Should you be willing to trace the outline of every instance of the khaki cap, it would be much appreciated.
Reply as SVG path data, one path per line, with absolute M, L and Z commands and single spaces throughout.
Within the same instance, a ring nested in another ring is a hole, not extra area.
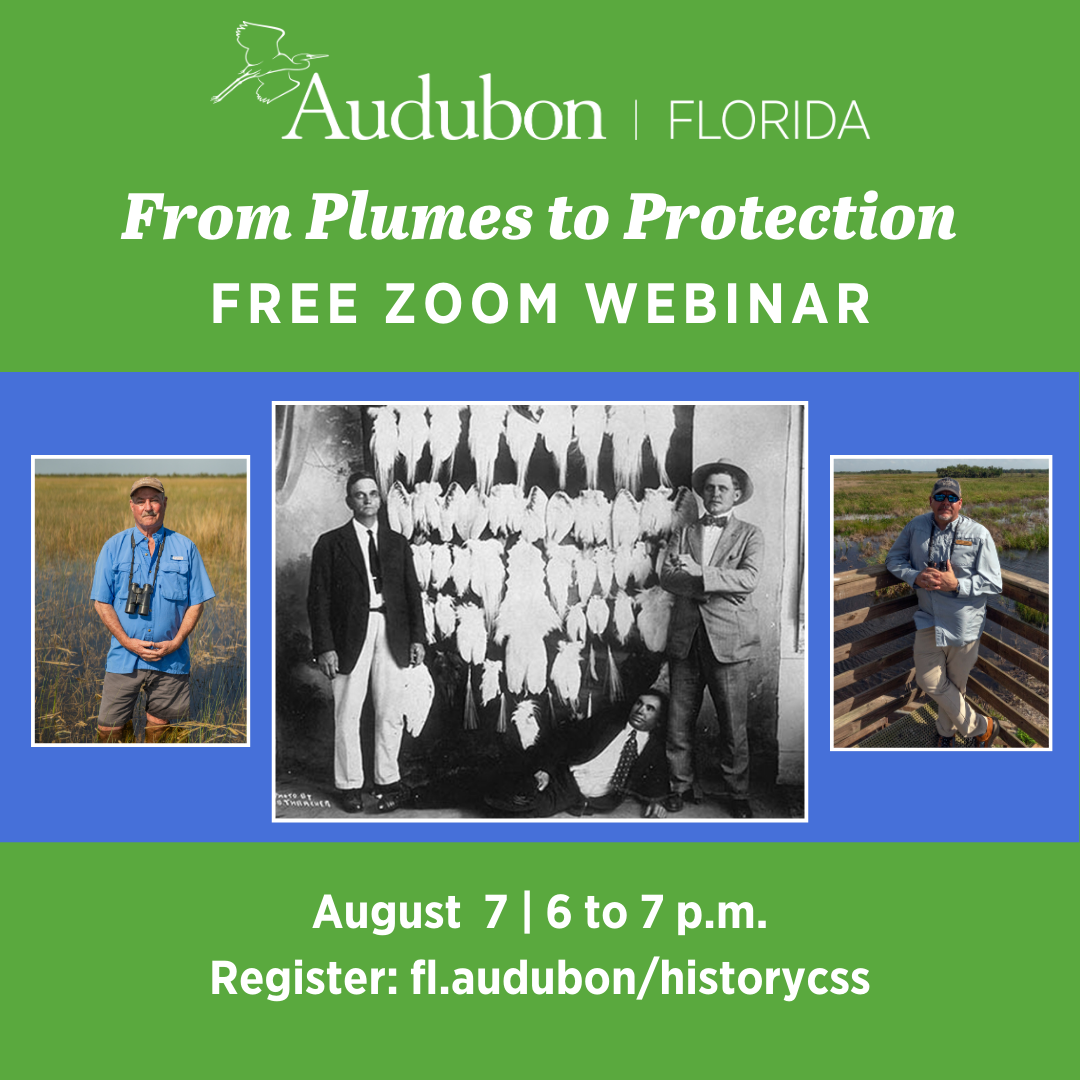
M 129 494 L 129 498 L 137 490 L 141 488 L 150 488 L 158 491 L 164 494 L 165 490 L 162 482 L 159 478 L 147 476 L 136 480 L 132 485 Z

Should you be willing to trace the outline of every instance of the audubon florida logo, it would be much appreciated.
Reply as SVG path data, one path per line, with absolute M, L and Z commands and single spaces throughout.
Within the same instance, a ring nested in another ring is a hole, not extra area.
M 292 56 L 282 51 L 281 44 L 286 32 L 281 28 L 244 21 L 236 30 L 235 36 L 245 55 L 245 65 L 235 80 L 211 99 L 211 103 L 220 103 L 225 97 L 245 83 L 253 79 L 257 81 L 256 96 L 260 102 L 268 104 L 293 91 L 301 85 L 290 73 L 308 71 L 311 60 L 330 55 L 299 52 Z

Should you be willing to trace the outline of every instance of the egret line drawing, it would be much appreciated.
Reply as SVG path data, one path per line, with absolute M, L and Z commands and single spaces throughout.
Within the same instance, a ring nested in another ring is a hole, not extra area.
M 325 57 L 330 54 L 297 53 L 292 57 L 280 50 L 280 43 L 286 32 L 281 28 L 244 21 L 236 30 L 237 41 L 245 52 L 246 65 L 232 83 L 211 99 L 211 103 L 218 103 L 239 86 L 250 79 L 259 80 L 256 95 L 259 101 L 269 104 L 300 86 L 300 82 L 293 78 L 290 73 L 309 70 L 311 60 Z

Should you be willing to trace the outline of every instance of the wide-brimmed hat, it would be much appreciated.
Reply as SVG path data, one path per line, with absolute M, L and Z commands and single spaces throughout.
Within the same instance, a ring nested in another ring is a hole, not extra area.
M 955 479 L 947 477 L 941 477 L 934 484 L 931 495 L 935 495 L 940 492 L 943 492 L 955 494 L 958 498 L 962 498 L 961 488 L 959 482 Z
M 740 496 L 736 502 L 736 506 L 749 500 L 753 493 L 753 486 L 749 475 L 746 470 L 725 459 L 719 460 L 701 465 L 694 470 L 691 480 L 691 485 L 694 492 L 704 499 L 704 483 L 708 476 L 718 473 L 725 473 L 733 477 L 740 489 Z
M 162 482 L 159 478 L 147 476 L 136 480 L 132 485 L 129 492 L 129 498 L 137 490 L 141 488 L 149 488 L 158 491 L 164 495 L 164 487 Z

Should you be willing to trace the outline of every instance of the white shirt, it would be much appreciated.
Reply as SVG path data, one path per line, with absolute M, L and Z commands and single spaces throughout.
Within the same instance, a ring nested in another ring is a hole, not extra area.
M 369 607 L 380 607 L 382 603 L 382 593 L 376 587 L 369 556 L 369 538 L 373 539 L 378 547 L 377 525 L 370 529 L 361 524 L 357 519 L 353 518 L 352 522 L 360 545 L 368 578 L 370 601 Z
M 724 516 L 724 526 L 702 525 L 702 565 L 710 565 L 731 514 Z
M 603 750 L 590 760 L 581 764 L 570 766 L 570 770 L 582 794 L 587 798 L 597 798 L 608 794 L 610 789 L 622 750 L 632 732 L 636 730 L 628 722 Z M 652 733 L 637 731 L 639 756 L 643 752 Z

